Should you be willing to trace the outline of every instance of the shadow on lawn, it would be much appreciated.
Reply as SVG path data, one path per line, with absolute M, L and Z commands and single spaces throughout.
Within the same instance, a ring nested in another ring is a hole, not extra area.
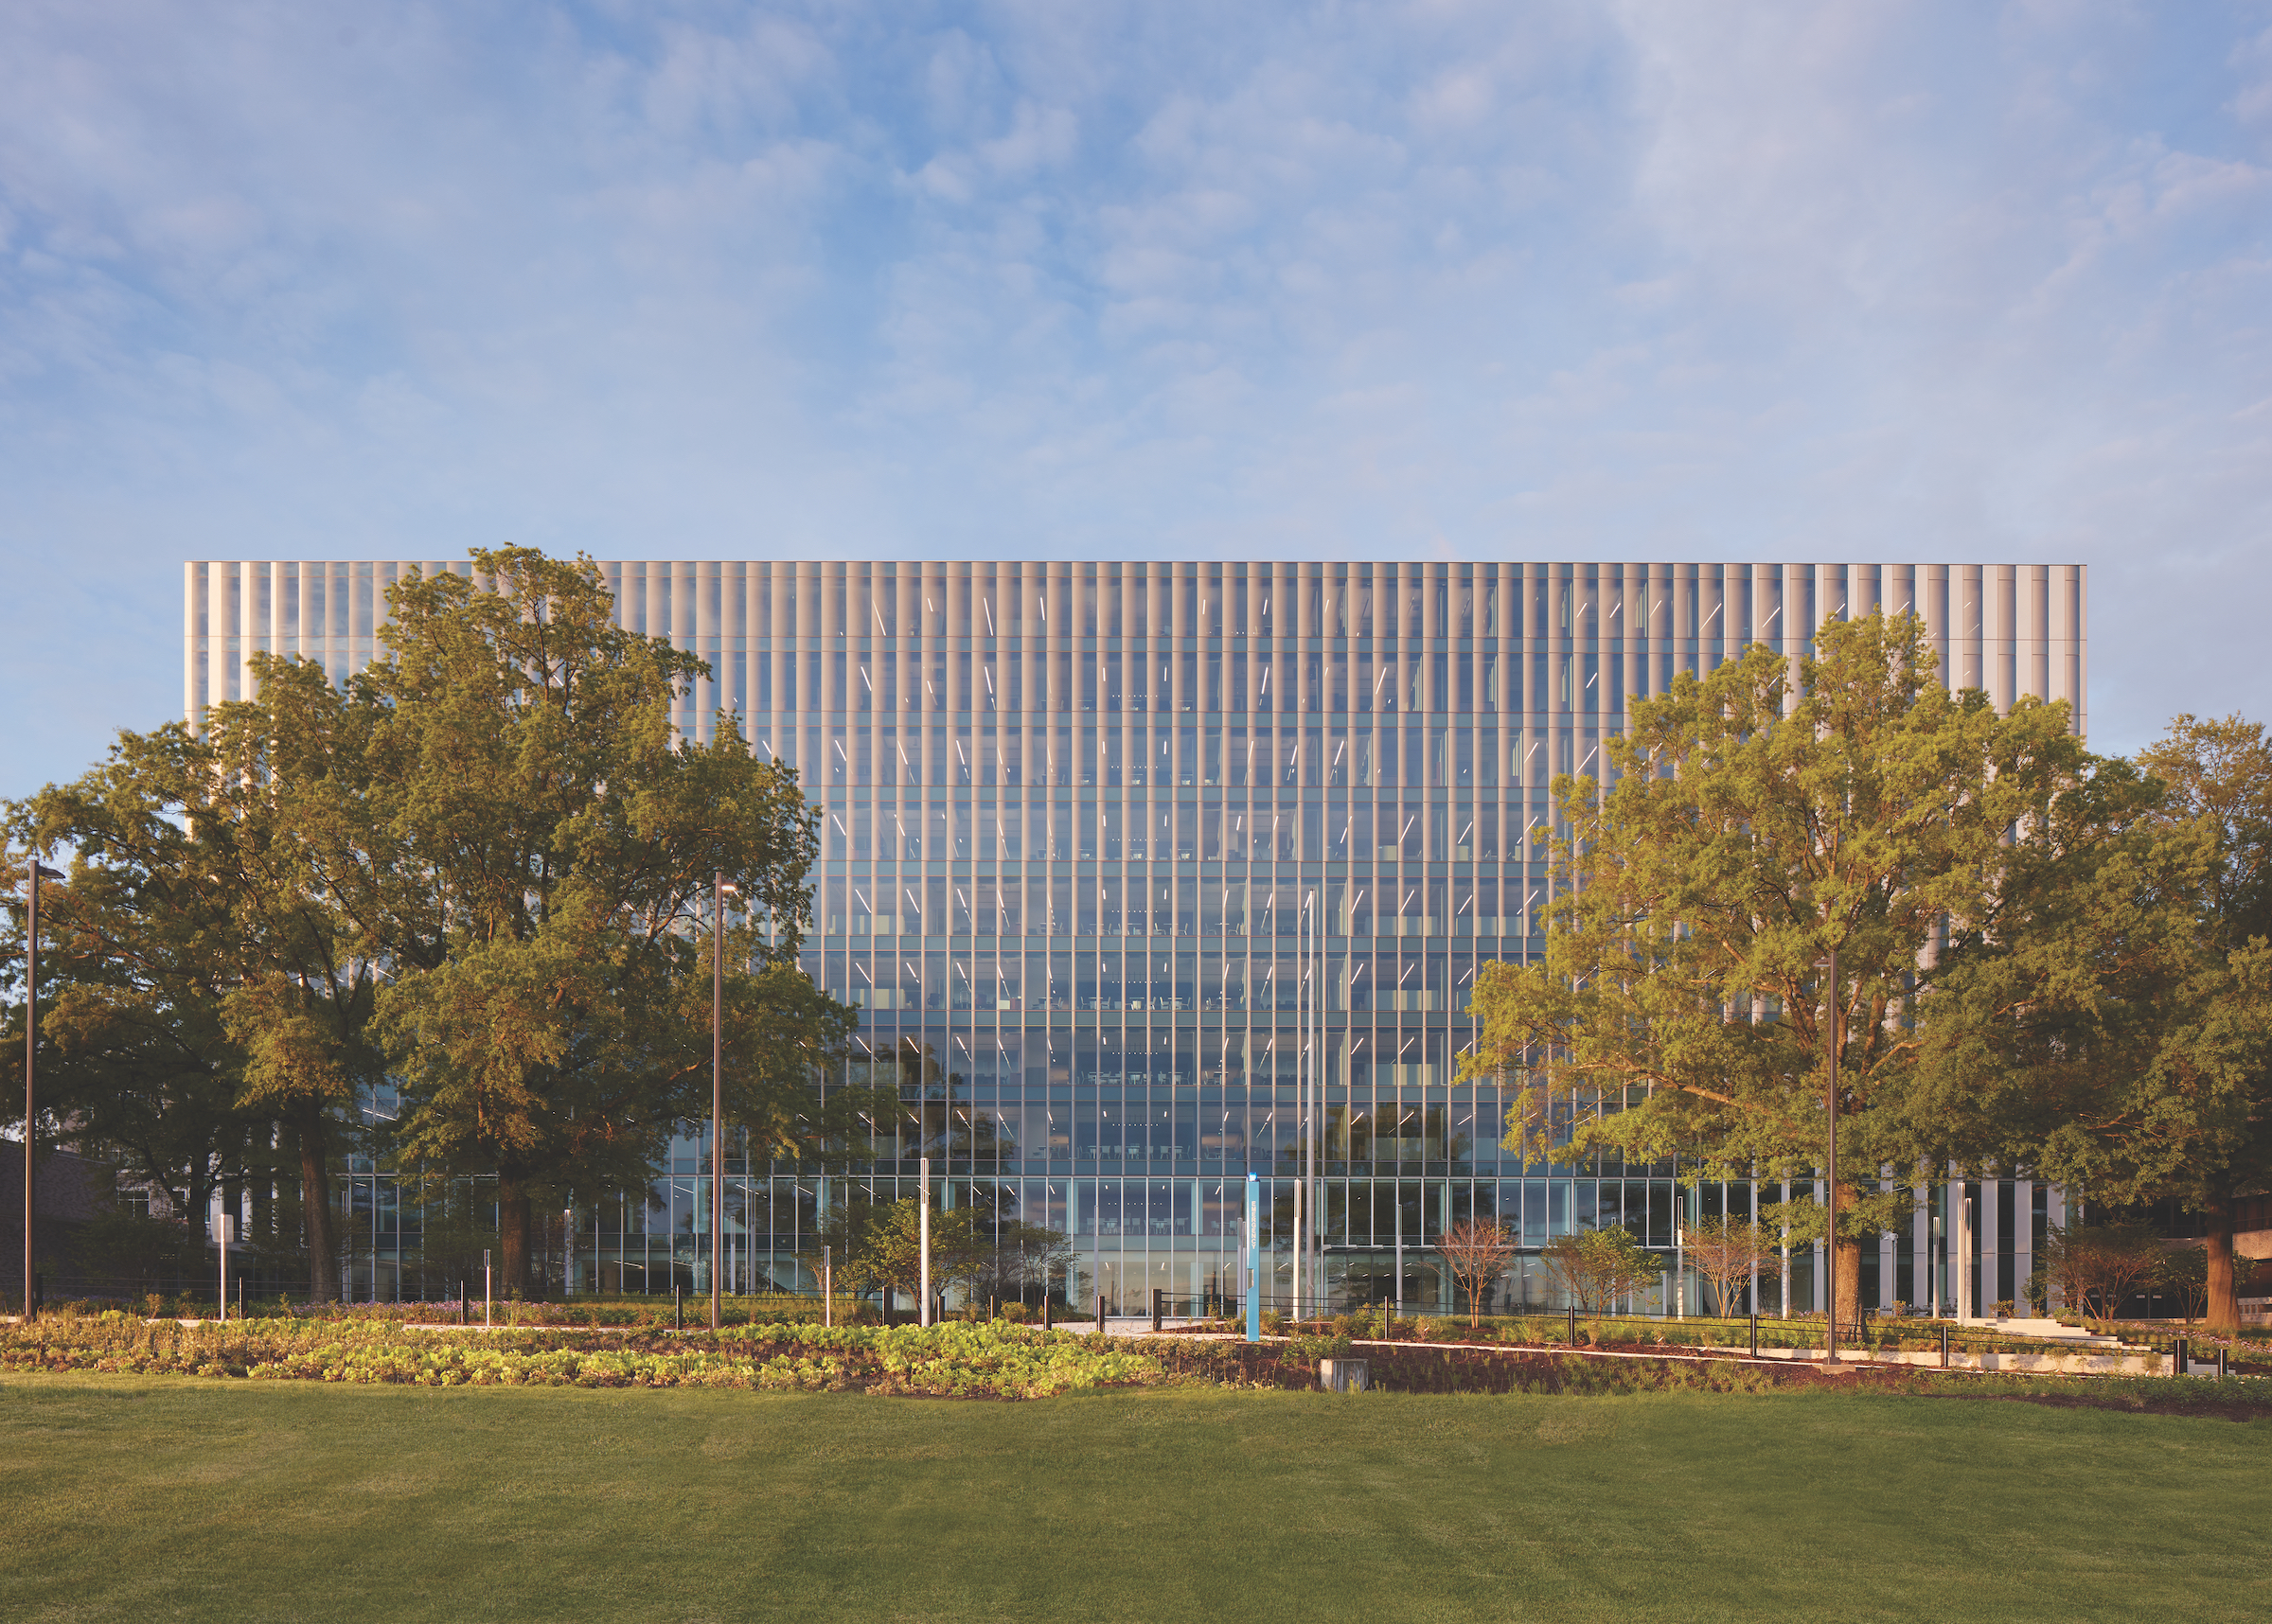
M 1964 1400 L 2007 1399 L 2066 1408 L 2099 1408 L 2138 1414 L 2198 1416 L 2245 1421 L 2272 1416 L 2272 1382 L 2213 1383 L 2192 1378 L 1989 1377 L 1856 1363 L 1833 1371 L 1813 1366 L 1695 1359 L 1602 1358 L 1554 1351 L 1460 1346 L 1398 1347 L 1371 1344 L 1362 1350 L 1376 1390 L 1414 1394 L 1539 1394 L 1608 1395 L 1665 1391 L 1762 1394 L 1823 1390 Z M 1309 1390 L 1318 1386 L 1317 1358 L 1350 1354 L 1346 1346 L 1302 1341 L 1257 1344 L 1193 1341 L 1165 1337 L 1133 1342 L 1129 1346 L 1156 1358 L 1172 1376 L 1235 1386 Z

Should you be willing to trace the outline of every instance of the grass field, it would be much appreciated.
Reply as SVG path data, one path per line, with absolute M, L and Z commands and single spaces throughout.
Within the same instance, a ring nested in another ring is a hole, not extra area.
M 1843 1395 L 1438 1398 L 1162 1389 L 1008 1403 L 698 1391 L 477 1390 L 27 1374 L 0 1382 L 0 1618 L 46 1619 L 918 1619 L 1175 1620 L 2263 1619 L 2272 1613 L 2263 1512 L 2272 1500 L 2272 1423 L 2133 1415 L 1984 1401 Z

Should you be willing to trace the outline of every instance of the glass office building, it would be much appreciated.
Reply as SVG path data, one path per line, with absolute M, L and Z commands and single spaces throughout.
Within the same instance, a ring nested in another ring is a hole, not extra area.
M 1446 1226 L 1481 1213 L 1518 1228 L 1525 1253 L 1500 1284 L 1498 1304 L 1551 1301 L 1535 1249 L 1572 1227 L 1625 1222 L 1672 1264 L 1683 1217 L 1781 1197 L 1741 1186 L 1681 1190 L 1668 1166 L 1524 1166 L 1500 1150 L 1500 1100 L 1453 1081 L 1477 966 L 1538 951 L 1548 874 L 1523 830 L 1553 819 L 1546 786 L 1555 772 L 1594 770 L 1627 705 L 1759 640 L 1796 655 L 1822 617 L 1916 609 L 1950 679 L 2007 705 L 2023 693 L 2071 700 L 2085 727 L 2086 582 L 2081 566 L 1522 563 L 647 562 L 603 563 L 622 624 L 701 654 L 716 674 L 684 698 L 682 730 L 706 738 L 720 709 L 737 712 L 754 749 L 794 764 L 825 823 L 806 964 L 818 983 L 861 1008 L 863 1053 L 928 1050 L 941 1074 L 856 1174 L 729 1160 L 727 1283 L 807 1285 L 818 1210 L 851 1196 L 911 1194 L 928 1155 L 934 1201 L 1065 1231 L 1078 1253 L 1056 1295 L 1139 1313 L 1158 1290 L 1178 1300 L 1232 1292 L 1246 1175 L 1260 1174 L 1274 1296 L 1294 1292 L 1296 1185 L 1313 1241 L 1304 1282 L 1338 1304 L 1395 1295 L 1415 1309 L 1450 1301 L 1428 1247 Z M 250 652 L 305 653 L 341 677 L 370 659 L 389 580 L 462 563 L 193 562 L 186 569 L 186 711 L 243 693 Z M 574 1289 L 707 1286 L 707 1145 L 686 1137 L 653 1192 L 579 1209 L 557 1253 Z M 1975 1192 L 1978 1300 L 2014 1297 L 2058 1193 L 2019 1183 Z M 380 1174 L 348 1179 L 358 1292 L 385 1296 L 418 1244 Z M 1946 1301 L 1929 1215 L 1962 1189 L 1930 1192 L 1915 1228 L 1865 1254 L 1866 1300 Z M 1792 1258 L 1790 1306 L 1815 1306 L 1818 1260 Z M 1762 1280 L 1757 1299 L 1770 1313 L 1787 1300 L 1780 1279 Z

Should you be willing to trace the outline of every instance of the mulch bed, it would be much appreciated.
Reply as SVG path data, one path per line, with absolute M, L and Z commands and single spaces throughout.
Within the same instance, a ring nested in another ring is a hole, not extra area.
M 1740 1350 L 1679 1355 L 1652 1348 L 1527 1348 L 1483 1343 L 1402 1345 L 1366 1341 L 1351 1352 L 1369 1361 L 1371 1385 L 1379 1390 L 1411 1393 L 1486 1393 L 1602 1394 L 1659 1390 L 1745 1391 L 1868 1390 L 1923 1398 L 2012 1401 L 2055 1408 L 2108 1409 L 2133 1414 L 2194 1416 L 2243 1421 L 2272 1417 L 2272 1406 L 2263 1399 L 2218 1393 L 2210 1383 L 2199 1390 L 2142 1391 L 2130 1385 L 2021 1393 L 1964 1390 L 1990 1376 L 1902 1365 L 1848 1363 L 1834 1370 L 1818 1365 L 1748 1359 Z M 1233 1384 L 1308 1390 L 1316 1386 L 1315 1360 L 1287 1343 L 1200 1342 L 1161 1337 L 1142 1344 L 1175 1372 Z
M 1902 1387 L 1915 1379 L 1907 1368 L 1853 1367 L 1832 1373 L 1803 1365 L 1672 1357 L 1605 1358 L 1566 1350 L 1482 1344 L 1400 1345 L 1368 1343 L 1354 1351 L 1368 1361 L 1371 1385 L 1378 1390 L 1411 1393 L 1603 1393 L 1658 1389 L 1731 1390 L 1799 1389 L 1830 1386 L 1851 1391 L 1858 1385 Z M 1285 1343 L 1173 1342 L 1163 1338 L 1141 1344 L 1173 1371 L 1234 1384 L 1306 1390 L 1317 1386 L 1315 1359 Z

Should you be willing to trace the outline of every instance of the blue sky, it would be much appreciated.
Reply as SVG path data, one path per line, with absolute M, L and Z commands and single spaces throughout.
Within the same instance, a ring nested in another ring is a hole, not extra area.
M 2272 4 L 1604 4 L 858 6 L 15 2 L 0 9 L 0 544 L 7 569 L 0 795 L 82 769 L 119 726 L 154 726 L 180 706 L 180 561 L 189 557 L 437 556 L 505 540 L 617 556 L 1456 556 L 2074 561 L 2092 565 L 2094 743 L 2134 749 L 2178 710 L 2272 716 L 2263 628 L 2272 585 Z

